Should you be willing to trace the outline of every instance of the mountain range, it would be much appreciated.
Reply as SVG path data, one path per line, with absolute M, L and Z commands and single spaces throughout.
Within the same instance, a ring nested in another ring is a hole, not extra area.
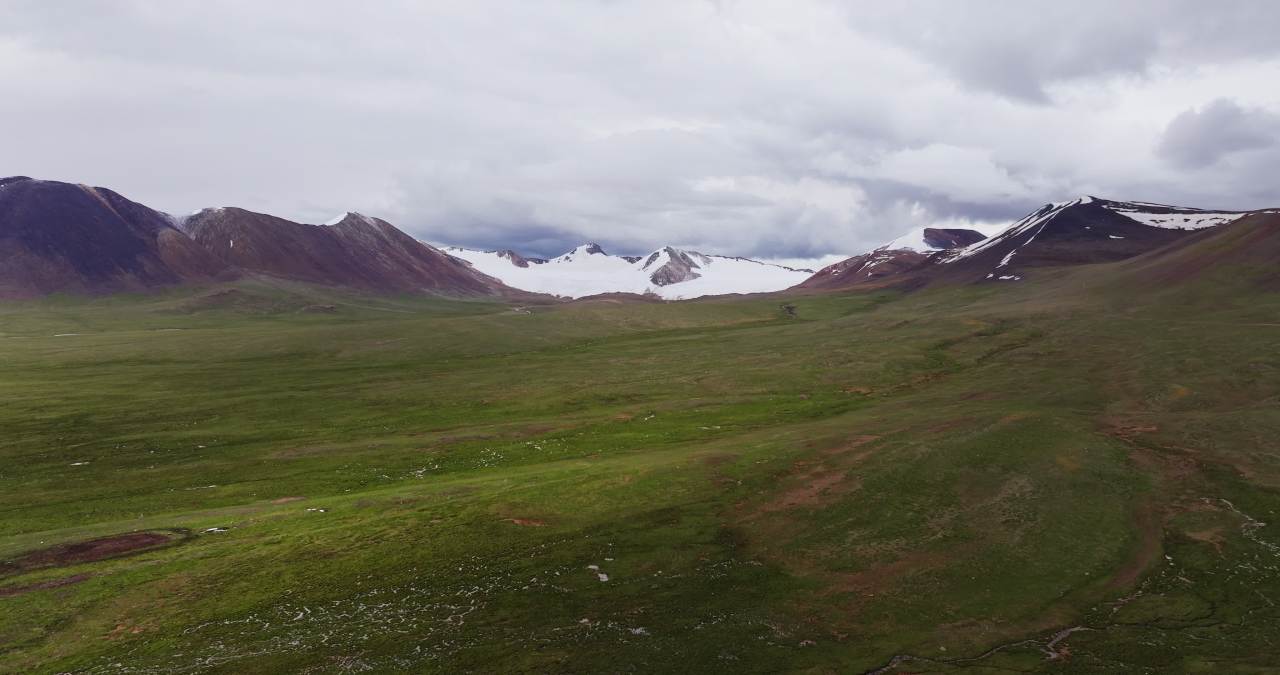
M 1215 211 L 1142 202 L 1115 201 L 1086 196 L 1067 201 L 1044 205 L 993 236 L 958 246 L 923 249 L 898 241 L 822 269 L 797 288 L 805 290 L 833 290 L 845 288 L 891 286 L 908 289 L 942 283 L 1018 282 L 1041 269 L 1125 260 L 1177 242 L 1200 230 L 1230 224 L 1252 213 L 1275 214 L 1276 210 L 1244 211 Z
M 524 295 L 455 258 L 410 237 L 385 221 L 350 213 L 328 225 L 308 225 L 236 208 L 210 208 L 185 217 L 174 217 L 129 200 L 106 188 L 13 176 L 0 180 L 0 296 L 19 297 L 61 292 L 120 292 L 179 284 L 224 281 L 246 276 L 262 276 L 386 293 L 421 292 L 463 297 Z
M 608 254 L 599 244 L 587 243 L 552 259 L 525 258 L 511 251 L 481 251 L 456 247 L 444 247 L 444 251 L 468 262 L 478 271 L 502 280 L 507 285 L 529 291 L 574 298 L 613 293 L 647 294 L 671 300 L 686 299 L 710 295 L 780 291 L 801 283 L 812 275 L 813 270 L 793 268 L 745 258 L 706 254 L 667 246 L 644 256 L 622 256 Z
M 856 288 L 919 288 L 930 284 L 1015 283 L 1049 268 L 1126 260 L 1180 242 L 1198 231 L 1234 223 L 1250 213 L 1274 215 L 1275 211 L 1217 211 L 1133 201 L 1114 201 L 1088 196 L 1043 206 L 990 237 L 973 229 L 917 228 L 875 249 L 813 272 L 746 258 L 714 255 L 667 246 L 643 256 L 613 255 L 591 242 L 553 258 L 528 257 L 511 250 L 484 251 L 420 242 L 384 220 L 350 212 L 321 225 L 305 224 L 233 207 L 208 208 L 181 218 L 157 211 L 105 188 L 17 176 L 0 179 L 0 297 L 28 297 L 58 292 L 109 293 L 183 284 L 210 284 L 246 277 L 266 277 L 379 293 L 423 293 L 455 297 L 578 298 L 609 294 L 633 294 L 675 300 L 714 295 L 790 291 L 806 293 Z

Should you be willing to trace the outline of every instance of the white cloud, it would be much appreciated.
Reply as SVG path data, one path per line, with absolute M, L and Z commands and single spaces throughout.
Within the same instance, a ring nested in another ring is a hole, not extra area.
M 0 172 L 97 183 L 169 211 L 232 204 L 315 222 L 350 208 L 380 215 L 427 239 L 548 254 L 588 239 L 631 253 L 665 244 L 697 246 L 714 252 L 802 258 L 860 252 L 916 226 L 945 222 L 999 223 L 1041 203 L 1086 193 L 1231 208 L 1280 204 L 1258 175 L 1273 175 L 1274 153 L 1241 151 L 1201 166 L 1170 164 L 1158 151 L 1170 121 L 1215 99 L 1229 99 L 1263 117 L 1280 111 L 1280 62 L 1270 29 L 1279 10 L 1267 4 L 1183 5 L 1155 16 L 1144 3 L 1109 2 L 1084 11 L 1005 3 L 961 7 L 951 2 L 863 3 L 823 2 L 391 3 L 140 0 L 67 4 L 13 0 L 0 6 L 0 89 L 12 93 L 0 109 L 0 128 L 7 130 Z

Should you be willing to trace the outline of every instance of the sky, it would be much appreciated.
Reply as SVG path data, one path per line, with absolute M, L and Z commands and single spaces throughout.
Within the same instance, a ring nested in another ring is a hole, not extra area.
M 238 206 L 315 224 L 346 210 L 382 217 L 425 241 L 548 256 L 592 240 L 618 253 L 640 253 L 666 245 L 788 261 L 830 260 L 865 251 L 918 226 L 987 227 L 1010 221 L 1041 204 L 1086 195 L 1225 209 L 1280 207 L 1280 2 L 1003 2 L 645 1 L 515 2 L 132 0 L 64 2 L 0 0 L 0 173 L 100 185 L 177 215 L 209 206 Z

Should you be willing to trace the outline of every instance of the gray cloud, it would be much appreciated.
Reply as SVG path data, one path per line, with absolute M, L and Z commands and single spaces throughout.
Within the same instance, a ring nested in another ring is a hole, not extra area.
M 1273 33 L 1280 20 L 1280 6 L 1248 0 L 1224 0 L 1210 5 L 1199 0 L 1134 1 L 1090 0 L 1056 4 L 1015 0 L 988 0 L 979 7 L 945 0 L 918 0 L 899 3 L 854 4 L 850 7 L 849 22 L 857 30 L 879 36 L 912 51 L 971 86 L 1023 101 L 1048 104 L 1053 86 L 1096 78 L 1150 75 L 1153 70 L 1246 60 L 1280 53 Z
M 588 239 L 627 253 L 673 244 L 730 254 L 802 258 L 865 250 L 918 225 L 1009 220 L 1042 203 L 1084 194 L 1241 208 L 1280 204 L 1258 172 L 1277 165 L 1258 130 L 1280 110 L 1280 61 L 1273 36 L 1280 5 L 1110 2 L 1079 8 L 1025 3 L 731 2 L 347 3 L 333 1 L 139 0 L 63 3 L 11 0 L 0 5 L 0 123 L 5 133 L 0 172 L 104 184 L 157 207 L 180 213 L 211 205 L 237 205 L 314 223 L 349 209 L 378 215 L 429 241 L 552 255 Z M 1218 99 L 1232 101 L 1240 113 L 1218 111 Z
M 1274 145 L 1280 136 L 1280 115 L 1258 109 L 1245 109 L 1229 99 L 1217 99 L 1199 109 L 1187 110 L 1173 119 L 1166 129 L 1158 147 L 1159 154 L 1177 166 L 1194 169 L 1210 166 L 1225 156 L 1240 151 L 1264 149 Z

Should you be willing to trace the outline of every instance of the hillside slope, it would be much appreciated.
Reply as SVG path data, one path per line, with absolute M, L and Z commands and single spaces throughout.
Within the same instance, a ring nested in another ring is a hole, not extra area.
M 1273 219 L 1249 217 L 1125 261 L 1060 267 L 1014 285 L 937 285 L 920 292 L 827 293 L 793 297 L 713 298 L 684 303 L 593 301 L 528 307 L 414 297 L 336 305 L 335 312 L 171 311 L 184 291 L 155 296 L 0 303 L 0 429 L 0 672 L 740 672 L 1263 673 L 1280 669 L 1280 541 L 1274 516 L 1280 512 L 1280 336 Z
M 1036 268 L 1119 261 L 1155 250 L 1187 236 L 1194 231 L 1233 222 L 1249 212 L 1212 211 L 1139 202 L 1119 202 L 1086 196 L 1069 201 L 1046 205 L 1024 217 L 999 234 L 939 258 L 938 266 L 928 271 L 931 280 L 962 281 L 1017 281 Z
M 125 198 L 106 188 L 18 177 L 0 179 L 0 297 L 24 297 L 59 292 L 119 292 L 187 282 L 205 282 L 234 275 L 227 264 L 202 249 L 174 227 L 168 216 Z
M 330 225 L 308 225 L 242 209 L 228 207 L 202 210 L 184 220 L 181 226 L 200 246 L 228 265 L 261 274 L 314 283 L 343 286 L 386 292 L 420 292 L 464 296 L 488 296 L 501 294 L 507 290 L 501 282 L 478 272 L 448 255 L 409 236 L 385 221 L 350 212 Z
M 1255 212 L 1228 224 L 1198 232 L 1163 248 L 1127 261 L 1116 269 L 1116 282 L 1136 289 L 1154 291 L 1175 289 L 1184 285 L 1207 282 L 1219 284 L 1242 301 L 1257 292 L 1280 292 L 1280 212 Z
M 800 291 L 848 289 L 856 287 L 865 289 L 892 286 L 911 285 L 908 274 L 921 268 L 933 260 L 938 253 L 955 250 L 985 240 L 986 236 L 977 230 L 953 228 L 917 228 L 871 251 L 825 267 L 793 289 Z

